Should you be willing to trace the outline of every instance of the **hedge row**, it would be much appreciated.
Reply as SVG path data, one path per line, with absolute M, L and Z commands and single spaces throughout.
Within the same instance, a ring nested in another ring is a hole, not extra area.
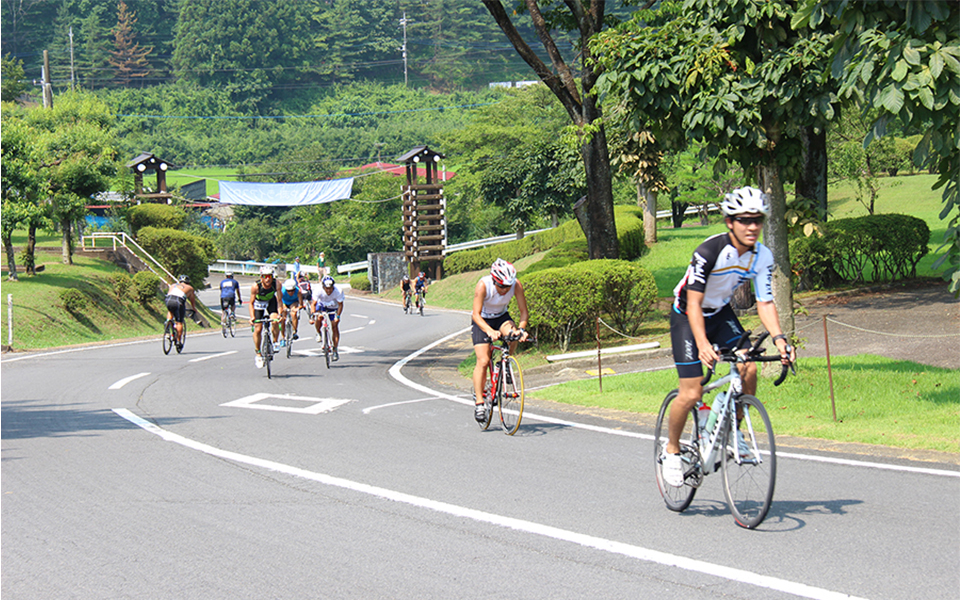
M 184 274 L 190 277 L 192 286 L 198 289 L 204 288 L 204 280 L 208 273 L 207 266 L 218 259 L 218 254 L 214 243 L 202 237 L 179 230 L 146 226 L 138 232 L 137 239 L 142 247 L 163 265 L 169 269 L 174 276 Z
M 800 289 L 819 289 L 843 283 L 865 282 L 872 273 L 872 281 L 889 281 L 916 276 L 916 264 L 927 254 L 930 235 L 929 227 L 922 219 L 901 214 L 883 214 L 836 220 L 822 225 L 822 234 L 795 238 L 790 241 L 790 253 L 796 284 Z
M 551 266 L 562 266 L 587 259 L 587 245 L 583 232 L 576 220 L 571 220 L 554 229 L 528 236 L 522 239 L 477 249 L 458 252 L 444 258 L 443 267 L 445 275 L 454 275 L 459 273 L 487 269 L 497 257 L 512 262 L 540 252 L 548 251 L 544 259 L 547 263 L 536 268 L 541 269 Z M 644 235 L 641 209 L 631 206 L 616 206 L 615 212 L 620 258 L 624 260 L 633 260 L 643 255 L 647 250 L 644 240 Z
M 563 267 L 523 274 L 523 284 L 530 314 L 530 326 L 539 339 L 552 338 L 565 352 L 571 343 L 589 338 L 595 330 L 595 320 L 598 316 L 611 321 L 618 330 L 629 335 L 635 335 L 643 320 L 655 304 L 657 292 L 655 280 L 648 270 L 636 264 L 621 260 L 594 260 Z

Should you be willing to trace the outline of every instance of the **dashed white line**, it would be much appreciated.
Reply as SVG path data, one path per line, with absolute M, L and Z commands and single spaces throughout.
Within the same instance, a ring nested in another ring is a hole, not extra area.
M 187 362 L 200 362 L 202 361 L 229 355 L 237 353 L 238 351 L 235 350 L 213 354 L 191 359 Z
M 150 375 L 149 371 L 137 374 L 119 380 L 110 386 L 109 385 L 108 389 L 115 390 L 120 389 L 128 383 L 137 379 Z
M 592 536 L 520 519 L 500 515 L 434 500 L 311 471 L 210 446 L 165 430 L 125 409 L 114 409 L 115 413 L 147 431 L 155 434 L 166 440 L 219 458 L 270 470 L 332 486 L 458 517 L 486 523 L 517 531 L 528 533 L 645 561 L 695 572 L 818 600 L 858 599 L 849 595 L 791 581 L 657 551 L 629 544 Z

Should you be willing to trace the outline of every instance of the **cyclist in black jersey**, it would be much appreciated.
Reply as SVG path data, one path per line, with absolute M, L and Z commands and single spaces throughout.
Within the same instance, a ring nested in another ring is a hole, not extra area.
M 257 368 L 262 368 L 264 363 L 260 351 L 261 336 L 263 329 L 263 323 L 257 321 L 268 317 L 274 321 L 271 323 L 272 339 L 275 344 L 279 338 L 279 325 L 277 321 L 279 317 L 278 300 L 280 293 L 280 289 L 274 274 L 274 268 L 268 265 L 263 265 L 260 269 L 260 280 L 253 284 L 250 290 L 250 300 L 249 307 L 253 330 L 253 336 L 256 355 L 255 362 Z
M 771 251 L 758 241 L 764 219 L 769 216 L 769 205 L 766 195 L 756 188 L 744 187 L 725 195 L 721 205 L 728 232 L 710 237 L 696 249 L 686 273 L 674 290 L 675 299 L 671 313 L 671 340 L 674 359 L 679 378 L 679 395 L 671 406 L 669 421 L 669 438 L 663 457 L 663 474 L 665 482 L 678 488 L 683 485 L 683 468 L 680 456 L 679 440 L 691 409 L 702 396 L 703 363 L 711 367 L 719 358 L 712 345 L 729 348 L 741 338 L 743 329 L 729 304 L 735 289 L 744 281 L 753 280 L 758 316 L 771 335 L 784 363 L 795 361 L 795 354 L 780 326 L 778 313 L 773 302 L 772 281 L 773 257 Z M 741 369 L 743 393 L 753 395 L 756 390 L 756 362 L 746 362 Z

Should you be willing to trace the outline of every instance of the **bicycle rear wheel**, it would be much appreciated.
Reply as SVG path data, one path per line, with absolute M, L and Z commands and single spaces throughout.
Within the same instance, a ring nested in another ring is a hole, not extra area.
M 673 390 L 665 397 L 659 412 L 654 431 L 654 456 L 655 474 L 658 487 L 668 509 L 680 513 L 690 505 L 703 478 L 700 466 L 700 455 L 696 445 L 696 428 L 697 420 L 696 409 L 692 408 L 680 439 L 681 455 L 685 470 L 684 485 L 675 488 L 665 482 L 662 475 L 662 455 L 669 439 L 668 429 L 670 409 L 678 394 L 678 390 Z
M 221 312 L 221 328 L 223 337 L 226 338 L 228 331 L 230 328 L 229 324 L 230 320 L 229 314 L 225 310 Z
M 165 323 L 162 346 L 163 346 L 163 351 L 166 356 L 170 351 L 173 346 L 174 342 L 173 333 L 173 326 L 172 322 L 168 320 Z
M 229 332 L 231 337 L 235 337 L 236 320 L 235 316 L 231 314 L 228 320 Z
M 506 435 L 514 435 L 518 429 L 521 421 L 524 404 L 524 391 L 522 375 L 522 371 L 518 362 L 513 356 L 509 356 L 502 367 L 501 377 L 503 377 L 503 383 L 500 387 L 499 404 L 499 410 L 501 425 Z
M 752 395 L 741 395 L 735 402 L 741 417 L 739 428 L 726 427 L 722 465 L 725 494 L 730 510 L 739 526 L 749 529 L 757 527 L 764 519 L 771 505 L 775 486 L 776 468 L 775 439 L 768 414 L 760 401 Z M 743 445 L 738 443 L 737 431 L 743 434 Z
M 182 325 L 182 331 L 179 337 L 175 342 L 176 349 L 178 354 L 181 353 L 184 346 L 185 340 L 187 334 L 187 330 L 185 322 Z M 174 332 L 175 330 L 175 324 L 174 326 Z

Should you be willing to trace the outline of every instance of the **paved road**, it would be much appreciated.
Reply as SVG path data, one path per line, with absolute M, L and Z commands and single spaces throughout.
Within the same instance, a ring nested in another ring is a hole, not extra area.
M 959 587 L 960 473 L 955 466 L 887 460 L 868 465 L 834 454 L 782 456 L 774 506 L 760 532 L 737 529 L 725 508 L 719 477 L 709 479 L 686 514 L 676 515 L 665 510 L 651 478 L 649 431 L 640 425 L 531 410 L 516 437 L 478 430 L 462 392 L 433 382 L 421 369 L 439 349 L 419 351 L 468 325 L 465 314 L 429 310 L 425 317 L 403 315 L 397 307 L 350 298 L 345 312 L 342 360 L 327 371 L 309 339 L 296 343 L 294 359 L 278 358 L 272 381 L 253 366 L 252 343 L 247 329 L 232 340 L 191 330 L 183 355 L 162 356 L 159 340 L 13 357 L 2 360 L 2 593 L 4 598 L 62 598 L 172 597 L 179 598 L 621 598 L 626 597 L 757 598 L 954 598 Z

